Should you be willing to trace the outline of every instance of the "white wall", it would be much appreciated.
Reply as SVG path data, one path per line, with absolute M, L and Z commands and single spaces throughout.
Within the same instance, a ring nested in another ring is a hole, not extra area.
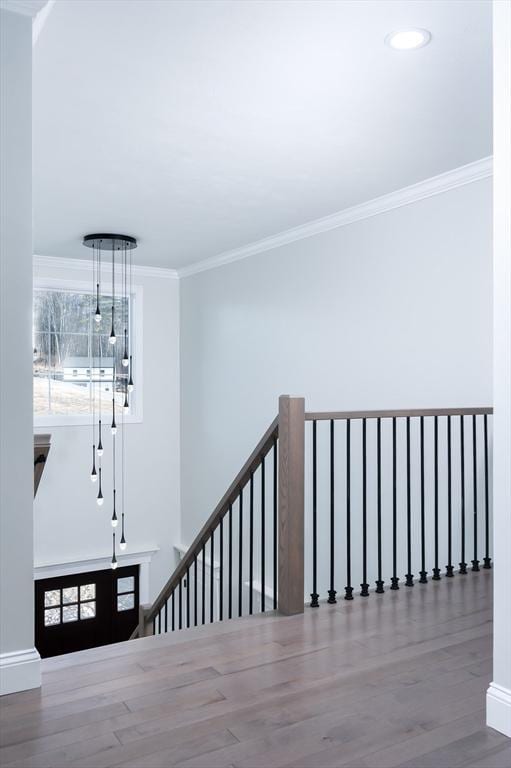
M 0 582 L 0 669 L 2 693 L 36 687 L 40 681 L 38 653 L 34 650 L 33 620 L 32 543 L 33 533 L 32 510 L 33 482 L 32 391 L 31 379 L 32 299 L 32 104 L 32 19 L 28 17 L 1 10 L 1 80 L 0 85 L 1 107 L 1 177 L 0 196 L 1 200 L 0 309 L 0 554 L 2 572 Z
M 491 298 L 492 282 L 491 237 L 491 179 L 484 179 L 364 220 L 181 280 L 182 504 L 184 542 L 189 543 L 276 413 L 278 395 L 283 393 L 306 396 L 306 410 L 322 410 L 490 405 L 492 401 Z
M 494 189 L 495 206 L 494 211 L 494 394 L 495 416 L 494 489 L 494 535 L 495 557 L 494 586 L 494 636 L 493 679 L 487 694 L 487 724 L 511 737 L 511 574 L 508 561 L 511 548 L 511 288 L 511 2 L 495 2 L 493 6 L 494 14 L 494 136 L 495 162 Z
M 143 286 L 143 422 L 126 425 L 126 535 L 128 546 L 126 553 L 159 547 L 151 562 L 149 593 L 152 600 L 168 578 L 175 565 L 174 544 L 180 541 L 179 404 L 179 283 L 170 277 L 135 275 L 133 284 Z M 109 430 L 104 438 L 105 444 L 103 489 L 105 504 L 100 509 L 95 502 L 97 487 L 90 482 L 91 448 L 91 428 L 87 426 L 43 427 L 35 431 L 52 432 L 52 446 L 34 505 L 35 524 L 34 559 L 36 565 L 105 556 L 111 552 L 111 527 Z M 66 259 L 63 267 L 34 266 L 34 277 L 43 279 L 88 280 L 87 272 L 79 268 L 70 270 Z

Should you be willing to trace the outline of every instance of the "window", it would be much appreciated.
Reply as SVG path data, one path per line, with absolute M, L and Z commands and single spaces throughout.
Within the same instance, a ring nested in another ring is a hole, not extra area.
M 128 577 L 119 577 L 117 581 L 117 610 L 118 612 L 135 609 L 135 579 L 132 575 Z
M 135 388 L 129 399 L 130 407 L 124 414 L 128 420 L 139 420 L 140 414 L 139 347 L 135 348 L 138 332 L 133 321 L 133 306 L 137 290 L 129 298 L 117 297 L 115 301 L 115 326 L 118 339 L 114 346 L 110 342 L 112 296 L 104 295 L 101 301 L 102 321 L 98 329 L 94 320 L 95 296 L 82 285 L 75 289 L 35 284 L 33 307 L 33 380 L 35 424 L 40 426 L 63 423 L 78 423 L 90 424 L 93 406 L 93 391 L 105 412 L 111 412 L 113 398 L 120 416 L 123 409 L 124 389 L 130 371 L 121 364 L 124 349 L 123 336 L 124 326 L 131 332 L 131 351 L 133 355 Z
M 92 583 L 84 585 L 68 587 L 61 589 L 48 590 L 44 592 L 44 626 L 48 627 L 96 617 L 96 585 Z

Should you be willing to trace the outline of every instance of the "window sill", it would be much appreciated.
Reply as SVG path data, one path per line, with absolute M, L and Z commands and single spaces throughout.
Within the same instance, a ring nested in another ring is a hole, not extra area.
M 52 427 L 72 427 L 77 426 L 92 427 L 92 415 L 80 415 L 58 415 L 34 416 L 33 423 L 34 429 Z M 124 417 L 124 424 L 143 423 L 143 418 L 142 414 L 138 413 L 128 415 Z M 106 419 L 102 427 L 109 433 L 110 427 Z M 123 422 L 120 417 L 117 417 L 117 426 L 121 427 Z

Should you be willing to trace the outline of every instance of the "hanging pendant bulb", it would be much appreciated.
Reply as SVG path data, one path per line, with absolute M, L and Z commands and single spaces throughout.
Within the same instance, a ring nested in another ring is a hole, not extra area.
M 128 330 L 124 329 L 124 349 L 122 361 L 122 366 L 124 367 L 128 367 L 129 363 L 128 353 L 127 338 L 127 331 Z
M 116 337 L 114 327 L 114 307 L 112 304 L 112 320 L 111 331 L 109 339 L 109 343 L 113 346 L 116 342 Z
M 102 492 L 102 471 L 100 467 L 99 470 L 99 488 L 98 492 L 97 501 L 98 506 L 102 506 L 104 501 L 104 500 Z
M 91 475 L 91 481 L 96 483 L 97 479 L 97 475 L 95 463 L 95 457 L 96 447 L 97 446 L 93 445 L 93 461 Z
M 96 284 L 97 294 L 97 304 L 95 314 L 95 321 L 98 325 L 100 323 L 102 318 L 99 303 L 99 283 Z
M 124 513 L 122 513 L 122 519 L 121 536 L 120 543 L 119 545 L 120 549 L 124 551 L 126 549 L 127 545 L 125 538 L 124 527 Z
M 111 431 L 112 435 L 115 435 L 117 431 L 117 427 L 115 419 L 115 401 L 116 400 L 112 399 L 112 418 Z
M 97 453 L 100 458 L 103 454 L 103 449 L 101 436 L 102 422 L 100 418 L 99 423 L 99 440 L 97 448 Z
M 127 410 L 129 409 L 128 392 L 127 388 L 126 387 L 125 396 L 125 400 L 123 406 L 124 409 Z
M 114 488 L 113 493 L 113 512 L 111 522 L 112 527 L 116 528 L 118 524 L 118 520 L 116 512 L 116 491 Z
M 133 390 L 134 386 L 133 378 L 132 374 L 133 366 L 132 360 L 132 356 L 130 355 L 129 359 L 130 367 L 130 375 L 129 380 L 127 386 L 128 391 L 130 392 Z
M 115 531 L 113 534 L 113 549 L 112 556 L 111 565 L 112 571 L 116 569 L 118 564 L 115 552 Z

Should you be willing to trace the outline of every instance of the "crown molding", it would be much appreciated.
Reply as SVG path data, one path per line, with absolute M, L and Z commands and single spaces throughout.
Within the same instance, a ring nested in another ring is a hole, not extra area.
M 491 156 L 427 179 L 415 184 L 330 215 L 287 230 L 280 233 L 192 264 L 177 271 L 179 278 L 185 278 L 212 269 L 319 234 L 360 221 L 433 196 L 491 176 L 493 171 L 493 158 Z
M 0 0 L 0 9 L 5 10 L 34 18 L 44 7 L 47 3 L 47 0 Z
M 93 265 L 93 261 L 89 259 L 75 259 L 50 256 L 45 256 L 34 254 L 33 259 L 33 263 L 34 267 L 42 269 L 51 269 L 72 270 L 76 272 L 84 272 L 91 273 Z M 155 267 L 138 265 L 133 265 L 133 277 L 148 277 L 162 279 L 178 279 L 178 270 Z M 110 274 L 110 268 L 105 260 L 104 265 L 105 274 Z
M 139 265 L 133 265 L 133 275 L 140 277 L 151 277 L 163 279 L 176 279 L 185 278 L 212 269 L 319 234 L 333 230 L 428 198 L 486 178 L 493 174 L 493 157 L 490 156 L 371 200 L 246 245 L 203 260 L 177 270 Z M 50 256 L 34 255 L 34 266 L 43 269 L 58 269 L 90 272 L 92 268 L 92 260 L 63 258 Z

